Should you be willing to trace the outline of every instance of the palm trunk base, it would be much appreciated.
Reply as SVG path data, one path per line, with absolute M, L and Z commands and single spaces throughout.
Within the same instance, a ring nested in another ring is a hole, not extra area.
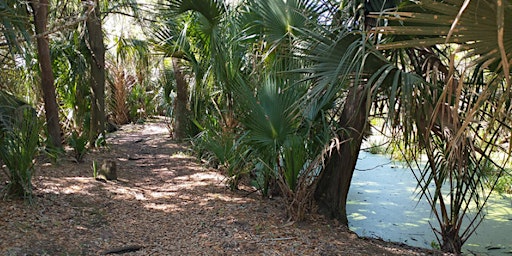
M 315 199 L 318 204 L 320 212 L 329 217 L 338 219 L 342 225 L 348 226 L 348 220 L 346 210 L 346 203 L 351 181 L 367 125 L 367 121 L 366 96 L 364 87 L 357 86 L 353 86 L 348 93 L 344 107 L 340 117 L 339 124 L 342 128 L 338 134 L 341 144 L 333 147 L 331 152 L 325 163 L 325 167 L 320 176 L 315 192 Z
M 451 228 L 453 227 L 447 227 L 449 228 L 445 228 L 442 232 L 442 241 L 441 250 L 444 252 L 452 253 L 457 255 L 461 255 L 461 251 L 463 243 L 458 231 L 458 230 Z

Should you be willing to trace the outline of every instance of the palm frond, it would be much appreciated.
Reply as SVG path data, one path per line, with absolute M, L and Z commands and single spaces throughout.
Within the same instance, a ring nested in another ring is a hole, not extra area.
M 283 145 L 288 135 L 293 134 L 299 125 L 297 117 L 297 108 L 296 103 L 302 96 L 292 89 L 285 89 L 274 78 L 268 78 L 255 91 L 247 86 L 240 86 L 235 90 L 240 97 L 239 103 L 244 111 L 243 116 L 241 121 L 249 131 L 249 139 L 264 147 L 274 147 L 277 145 Z
M 22 46 L 24 42 L 30 42 L 31 38 L 31 32 L 29 28 L 29 18 L 30 16 L 27 10 L 27 6 L 23 3 L 19 1 L 9 0 L 0 2 L 0 33 L 3 37 L 0 37 L 0 47 L 8 46 L 10 53 L 22 53 L 23 49 Z
M 512 28 L 512 6 L 509 2 L 498 5 L 497 1 L 486 0 L 482 1 L 460 0 L 440 1 L 428 0 L 405 6 L 399 11 L 387 11 L 371 14 L 371 17 L 388 20 L 392 25 L 373 28 L 373 32 L 379 34 L 401 36 L 392 41 L 386 41 L 378 45 L 378 49 L 410 48 L 440 44 L 453 43 L 460 44 L 460 51 L 468 51 L 467 57 L 475 57 L 474 63 L 485 63 L 485 68 L 489 67 L 494 70 L 505 68 L 508 75 L 508 64 L 512 58 L 512 33 L 505 33 Z

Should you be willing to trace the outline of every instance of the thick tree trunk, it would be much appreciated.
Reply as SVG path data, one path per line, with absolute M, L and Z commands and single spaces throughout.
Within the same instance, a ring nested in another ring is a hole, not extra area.
M 178 58 L 172 58 L 174 75 L 176 80 L 176 98 L 174 102 L 174 117 L 173 138 L 177 140 L 181 140 L 186 138 L 188 129 L 188 107 L 187 109 L 188 101 L 188 86 L 186 81 L 184 75 L 181 70 L 181 66 Z
M 86 22 L 86 25 L 88 33 L 88 45 L 90 52 L 89 61 L 91 68 L 91 78 L 90 82 L 91 94 L 91 109 L 90 132 L 90 141 L 92 146 L 99 135 L 104 133 L 105 129 L 105 48 L 103 40 L 103 36 L 101 15 L 98 0 L 95 0 L 94 10 L 90 14 Z
M 325 167 L 322 171 L 315 193 L 315 198 L 320 208 L 320 212 L 332 218 L 337 218 L 343 225 L 348 225 L 348 221 L 346 211 L 346 203 L 352 177 L 355 167 L 360 149 L 367 122 L 367 117 L 366 94 L 362 87 L 354 86 L 349 90 L 343 110 L 340 117 L 339 124 L 343 128 L 339 133 L 340 141 L 343 143 L 338 147 L 334 148 L 329 158 L 326 158 Z
M 49 141 L 52 147 L 57 148 L 61 148 L 62 146 L 58 107 L 56 100 L 56 95 L 50 53 L 48 36 L 46 35 L 49 4 L 47 0 L 32 1 L 32 5 L 34 13 L 34 20 L 37 37 L 37 43 L 38 59 L 41 72 L 41 84 L 43 95 Z

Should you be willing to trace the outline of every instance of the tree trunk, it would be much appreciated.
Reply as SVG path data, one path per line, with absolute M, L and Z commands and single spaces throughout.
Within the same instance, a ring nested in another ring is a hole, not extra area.
M 173 66 L 173 70 L 176 81 L 176 98 L 174 102 L 174 115 L 173 138 L 177 140 L 181 140 L 186 138 L 188 129 L 188 107 L 187 109 L 188 101 L 188 86 L 186 81 L 184 75 L 181 70 L 181 66 L 178 58 L 172 58 Z
M 444 252 L 452 253 L 456 255 L 461 255 L 461 251 L 463 243 L 461 238 L 459 235 L 459 231 L 456 227 L 449 225 L 451 226 L 446 226 L 442 227 L 442 241 L 441 250 Z
M 338 219 L 343 224 L 348 226 L 348 221 L 346 211 L 346 203 L 352 177 L 355 167 L 360 149 L 365 129 L 367 125 L 367 115 L 366 96 L 365 91 L 362 87 L 354 86 L 349 90 L 343 110 L 340 117 L 339 123 L 342 128 L 339 133 L 339 138 L 342 143 L 339 147 L 335 147 L 330 155 L 325 162 L 325 166 L 320 176 L 315 193 L 315 198 L 319 206 L 321 212 L 329 217 Z
M 101 15 L 98 0 L 94 0 L 95 5 L 93 10 L 89 15 L 86 24 L 88 35 L 88 45 L 90 52 L 89 60 L 91 71 L 91 78 L 90 82 L 91 94 L 91 109 L 90 132 L 90 141 L 93 146 L 95 141 L 99 135 L 104 133 L 105 129 L 105 48 L 103 40 L 103 36 Z
M 41 86 L 43 95 L 49 142 L 53 148 L 62 148 L 61 131 L 59 120 L 59 112 L 56 98 L 56 94 L 54 82 L 54 78 L 52 69 L 48 36 L 46 35 L 49 4 L 47 0 L 32 1 L 35 27 L 37 38 L 37 43 L 38 59 L 41 72 Z

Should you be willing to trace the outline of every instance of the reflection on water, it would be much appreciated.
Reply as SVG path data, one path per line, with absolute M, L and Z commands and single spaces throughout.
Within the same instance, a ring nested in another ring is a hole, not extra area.
M 434 227 L 438 226 L 435 216 L 431 214 L 430 207 L 425 200 L 418 201 L 416 190 L 416 182 L 411 170 L 404 166 L 398 165 L 382 155 L 373 155 L 362 151 L 353 178 L 347 204 L 347 212 L 351 229 L 361 236 L 377 237 L 386 240 L 403 243 L 415 246 L 430 248 L 432 243 L 437 241 L 429 223 Z M 473 252 L 480 255 L 512 255 L 512 196 L 493 195 L 489 200 L 486 218 L 479 227 L 476 232 L 466 243 L 463 250 L 467 252 Z

